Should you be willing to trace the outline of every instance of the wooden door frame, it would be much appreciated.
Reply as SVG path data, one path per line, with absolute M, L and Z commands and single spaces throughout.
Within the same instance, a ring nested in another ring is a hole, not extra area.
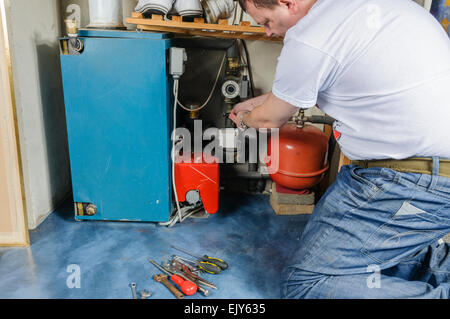
M 0 231 L 0 246 L 29 246 L 29 240 L 24 192 L 23 176 L 22 172 L 18 131 L 15 99 L 10 52 L 9 45 L 7 15 L 7 8 L 5 0 L 0 0 L 0 157 L 0 176 L 6 180 L 6 184 L 0 186 Z

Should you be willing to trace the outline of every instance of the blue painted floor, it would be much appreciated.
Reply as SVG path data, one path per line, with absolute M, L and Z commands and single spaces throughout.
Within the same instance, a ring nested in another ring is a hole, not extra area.
M 152 223 L 84 222 L 74 221 L 72 200 L 67 201 L 35 230 L 30 232 L 31 248 L 0 248 L 0 298 L 43 298 L 108 299 L 112 298 L 127 299 L 131 298 L 130 282 L 135 282 L 138 290 L 150 290 L 153 294 L 149 299 L 174 299 L 173 295 L 162 285 L 153 281 L 152 275 L 160 272 L 147 261 L 153 259 L 158 262 L 169 259 L 172 254 L 184 255 L 170 247 L 172 243 L 198 253 L 221 257 L 229 263 L 230 268 L 218 275 L 201 275 L 218 286 L 218 290 L 209 289 L 209 298 L 198 293 L 185 299 L 207 298 L 222 299 L 276 299 L 280 297 L 280 273 L 288 257 L 299 243 L 299 238 L 309 216 L 278 216 L 273 212 L 267 195 L 221 194 L 219 213 L 208 218 L 189 219 L 171 229 Z M 75 273 L 70 272 L 70 264 L 79 267 L 80 288 L 69 288 L 67 284 Z

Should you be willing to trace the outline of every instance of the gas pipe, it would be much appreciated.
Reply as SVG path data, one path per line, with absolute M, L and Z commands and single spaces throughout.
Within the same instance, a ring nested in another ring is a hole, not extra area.
M 328 160 L 328 136 L 315 126 L 306 124 L 299 125 L 296 123 L 288 123 L 279 130 L 279 138 L 277 143 L 273 136 L 270 137 L 267 150 L 266 165 L 275 169 L 271 172 L 269 169 L 269 174 L 272 180 L 279 185 L 290 189 L 297 190 L 309 189 L 318 184 L 322 179 L 329 167 Z M 278 146 L 278 154 L 272 153 L 272 146 Z

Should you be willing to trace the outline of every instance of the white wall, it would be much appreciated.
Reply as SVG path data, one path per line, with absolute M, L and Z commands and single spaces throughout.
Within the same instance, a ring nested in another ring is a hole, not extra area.
M 19 131 L 28 222 L 30 229 L 35 229 L 70 193 L 71 187 L 64 106 L 59 63 L 58 39 L 61 33 L 60 22 L 60 0 L 6 0 L 7 20 L 10 39 L 11 55 Z

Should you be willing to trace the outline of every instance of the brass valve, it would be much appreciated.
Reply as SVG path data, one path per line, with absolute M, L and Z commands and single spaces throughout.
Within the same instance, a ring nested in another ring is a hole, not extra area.
M 301 109 L 292 117 L 291 121 L 295 122 L 298 128 L 303 128 L 306 122 L 310 121 L 308 117 L 305 116 L 305 111 L 302 109 Z

